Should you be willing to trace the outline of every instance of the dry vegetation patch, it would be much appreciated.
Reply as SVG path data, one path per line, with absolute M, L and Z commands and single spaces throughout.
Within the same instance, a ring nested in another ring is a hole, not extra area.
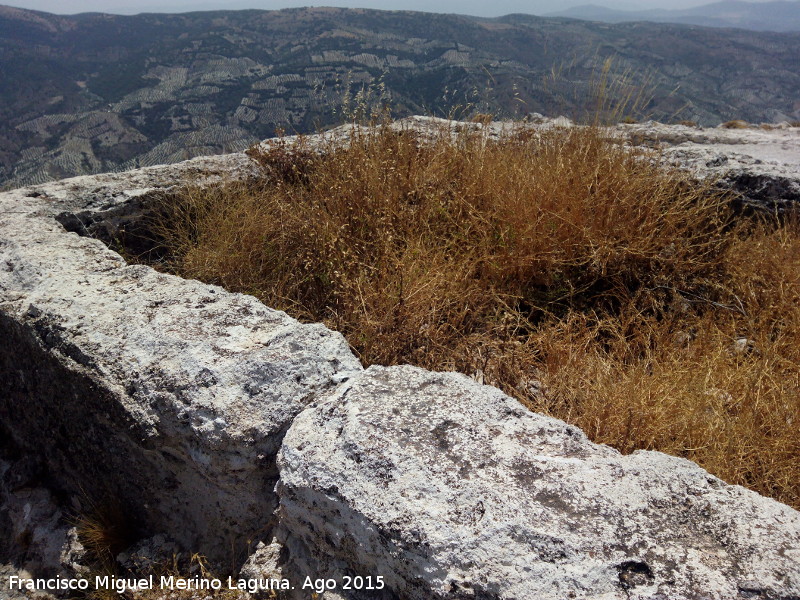
M 736 119 L 738 120 L 733 120 L 722 123 L 721 127 L 728 129 L 746 129 L 751 126 L 745 121 Z
M 191 190 L 163 205 L 155 229 L 167 248 L 166 269 L 252 295 L 305 321 L 322 321 L 343 333 L 365 364 L 410 363 L 437 370 L 458 370 L 500 387 L 534 408 L 580 426 L 594 439 L 628 452 L 643 447 L 692 458 L 715 474 L 800 507 L 800 440 L 796 434 L 800 411 L 800 237 L 794 222 L 736 220 L 729 210 L 729 198 L 659 164 L 658 158 L 608 142 L 598 127 L 534 132 L 519 130 L 497 140 L 480 133 L 443 134 L 423 143 L 415 133 L 385 128 L 357 131 L 349 145 L 313 153 L 304 140 L 250 153 L 269 173 L 261 182 Z

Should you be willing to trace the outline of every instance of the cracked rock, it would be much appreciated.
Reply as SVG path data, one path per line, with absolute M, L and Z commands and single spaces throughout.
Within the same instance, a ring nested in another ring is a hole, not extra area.
M 800 596 L 800 513 L 784 505 L 718 479 L 687 460 L 642 450 L 625 457 L 612 448 L 590 442 L 580 430 L 555 419 L 532 413 L 503 393 L 458 374 L 432 372 L 406 367 L 372 367 L 351 379 L 327 399 L 299 414 L 288 432 L 280 453 L 279 511 L 290 569 L 338 578 L 345 573 L 385 576 L 386 589 L 370 598 L 531 598 L 553 600 L 568 598 L 707 600 L 739 599 L 741 589 L 759 590 L 759 597 L 788 600 Z

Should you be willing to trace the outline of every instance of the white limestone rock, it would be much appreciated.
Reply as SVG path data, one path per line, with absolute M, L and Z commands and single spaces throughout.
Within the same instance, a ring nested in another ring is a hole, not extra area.
M 283 547 L 281 543 L 274 538 L 268 545 L 263 542 L 259 542 L 240 570 L 238 577 L 253 580 L 258 580 L 281 579 L 283 576 L 282 569 L 282 565 L 284 561 L 281 557 Z
M 580 430 L 555 419 L 532 413 L 499 391 L 456 374 L 432 372 L 406 367 L 372 367 L 351 379 L 327 399 L 299 414 L 287 434 L 280 452 L 279 512 L 291 569 L 339 579 L 344 573 L 385 577 L 387 589 L 362 596 L 352 591 L 348 597 L 431 599 L 436 598 L 598 599 L 731 600 L 738 598 L 790 599 L 800 597 L 800 512 L 737 486 L 728 485 L 687 460 L 642 450 L 626 457 L 606 446 L 591 443 Z
M 50 184 L 46 191 L 16 190 L 0 195 L 0 435 L 10 437 L 21 452 L 41 457 L 56 486 L 68 492 L 85 494 L 97 502 L 114 497 L 144 534 L 166 533 L 186 548 L 230 566 L 232 554 L 240 555 L 248 539 L 258 539 L 276 506 L 274 456 L 292 419 L 305 405 L 351 372 L 362 369 L 343 337 L 319 324 L 304 325 L 246 295 L 229 293 L 221 288 L 160 273 L 140 264 L 131 266 L 99 241 L 66 232 L 55 217 L 66 210 L 89 212 L 132 201 L 125 191 L 136 177 L 109 176 L 103 203 L 96 203 L 88 189 L 96 189 L 103 177 Z
M 648 122 L 640 124 L 615 126 L 613 135 L 627 137 L 633 144 L 657 148 L 667 162 L 686 170 L 701 179 L 711 180 L 740 194 L 740 203 L 750 207 L 782 210 L 800 201 L 800 128 L 784 124 L 738 129 L 692 127 Z

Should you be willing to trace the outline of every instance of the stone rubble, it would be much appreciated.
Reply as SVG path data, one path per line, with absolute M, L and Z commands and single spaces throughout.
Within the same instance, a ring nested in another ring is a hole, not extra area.
M 21 600 L 26 597 L 24 591 L 7 589 L 6 583 L 10 575 L 29 576 L 33 574 L 46 577 L 73 578 L 84 574 L 85 550 L 78 540 L 76 527 L 70 521 L 69 516 L 49 490 L 40 484 L 38 467 L 30 459 L 23 458 L 13 461 L 0 460 L 0 588 L 6 596 L 0 595 L 5 600 Z
M 793 203 L 800 202 L 800 127 L 792 127 L 787 124 L 756 126 L 740 129 L 708 128 L 647 122 L 643 124 L 617 126 L 618 134 L 629 138 L 632 144 L 654 147 L 661 151 L 667 162 L 690 172 L 699 178 L 718 181 L 721 186 L 740 193 L 743 205 L 771 210 L 782 209 Z

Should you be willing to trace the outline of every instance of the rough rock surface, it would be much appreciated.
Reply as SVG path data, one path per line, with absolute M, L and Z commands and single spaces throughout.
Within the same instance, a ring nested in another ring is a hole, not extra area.
M 411 367 L 372 367 L 349 380 L 325 401 L 299 415 L 288 432 L 280 454 L 280 514 L 290 556 L 298 569 L 341 577 L 342 573 L 384 576 L 387 586 L 382 597 L 415 598 L 535 598 L 539 600 L 575 598 L 686 600 L 752 598 L 788 599 L 800 597 L 800 512 L 740 487 L 728 485 L 689 461 L 645 450 L 624 457 L 611 448 L 591 443 L 578 428 L 531 412 L 496 389 L 480 385 L 462 375 L 434 373 Z
M 800 515 L 786 506 L 722 482 L 687 461 L 647 451 L 624 457 L 609 448 L 592 444 L 577 429 L 530 412 L 498 391 L 453 374 L 436 374 L 406 367 L 363 371 L 342 337 L 319 325 L 303 325 L 249 297 L 128 264 L 98 240 L 133 234 L 152 197 L 185 184 L 253 176 L 253 164 L 242 153 L 123 173 L 78 178 L 0 193 L 0 438 L 20 454 L 40 458 L 52 490 L 118 502 L 146 537 L 162 534 L 225 565 L 244 562 L 249 541 L 257 550 L 244 567 L 244 574 L 299 576 L 383 575 L 387 588 L 365 594 L 371 598 L 659 598 L 663 599 L 800 598 Z M 646 124 L 617 129 L 638 144 L 657 146 L 679 166 L 741 187 L 748 201 L 779 204 L 798 199 L 800 129 L 713 130 Z M 431 133 L 445 124 L 500 134 L 507 124 L 468 124 L 416 117 L 400 125 Z M 17 491 L 0 504 L 8 523 L 22 523 Z M 34 521 L 58 536 L 64 528 L 45 510 Z M 569 120 L 535 118 L 529 127 L 571 127 Z M 39 543 L 40 571 L 60 552 Z M 20 568 L 28 560 L 8 552 L 5 557 Z M 329 134 L 346 144 L 347 126 Z M 278 531 L 271 525 L 280 498 Z M 57 494 L 36 500 L 43 507 Z M 360 597 L 337 589 L 342 598 Z M 281 448 L 280 471 L 274 457 Z
M 710 178 L 716 180 L 723 186 L 740 193 L 744 204 L 772 209 L 781 209 L 791 202 L 800 202 L 800 127 L 791 127 L 786 124 L 757 126 L 729 129 L 724 127 L 706 128 L 650 122 L 638 125 L 619 125 L 616 129 L 621 135 L 629 137 L 634 144 L 652 146 L 662 150 L 667 161 L 704 179 Z
M 275 454 L 292 418 L 317 394 L 335 384 L 339 374 L 361 369 L 342 336 L 318 324 L 304 325 L 246 295 L 228 293 L 221 288 L 162 274 L 146 266 L 130 266 L 100 241 L 66 232 L 55 216 L 114 209 L 187 176 L 185 164 L 179 168 L 149 169 L 132 174 L 82 178 L 0 194 L 0 417 L 0 434 L 11 438 L 20 451 L 46 457 L 48 471 L 57 487 L 74 493 L 79 491 L 100 502 L 112 496 L 145 532 L 165 532 L 189 550 L 201 548 L 210 558 L 230 564 L 242 545 L 262 531 L 274 508 Z
M 86 553 L 77 538 L 76 528 L 70 523 L 67 515 L 48 489 L 41 486 L 38 477 L 40 471 L 37 464 L 29 456 L 13 461 L 0 460 L 0 585 L 1 597 L 5 600 L 15 600 L 29 597 L 25 591 L 7 589 L 6 583 L 11 575 L 29 577 L 33 572 L 46 577 L 73 578 L 84 572 L 80 563 Z

